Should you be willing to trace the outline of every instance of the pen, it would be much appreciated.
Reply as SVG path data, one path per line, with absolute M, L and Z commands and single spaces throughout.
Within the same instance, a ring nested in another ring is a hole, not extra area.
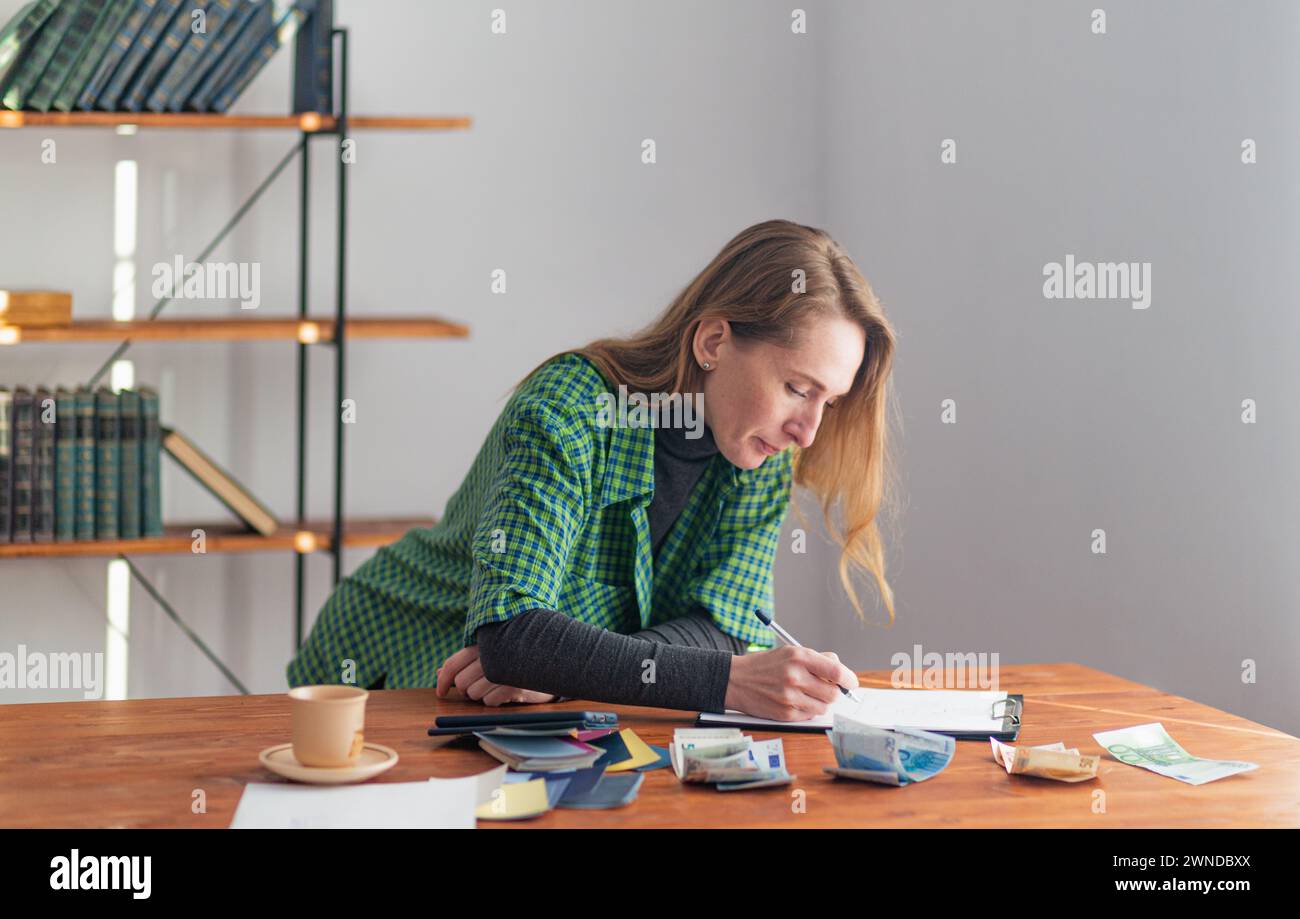
M 760 608 L 755 608 L 755 614 L 762 623 L 772 629 L 783 643 L 795 647 L 804 647 L 790 633 L 775 621 L 771 615 L 766 613 Z M 856 702 L 861 702 L 853 693 L 842 685 L 836 684 L 842 694 L 852 699 Z

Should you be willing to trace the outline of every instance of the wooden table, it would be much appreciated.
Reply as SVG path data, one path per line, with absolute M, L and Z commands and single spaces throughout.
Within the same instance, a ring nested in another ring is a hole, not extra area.
M 790 770 L 798 775 L 791 787 L 729 793 L 680 783 L 669 768 L 647 773 L 636 803 L 614 811 L 554 810 L 541 817 L 513 824 L 480 823 L 480 827 L 1300 827 L 1300 738 L 1076 663 L 1002 666 L 999 688 L 1026 695 L 1022 744 L 1063 741 L 1085 753 L 1102 753 L 1091 735 L 1096 731 L 1158 721 L 1193 755 L 1257 762 L 1260 769 L 1196 787 L 1103 757 L 1098 779 L 1073 785 L 1010 775 L 993 762 L 987 741 L 960 741 L 955 759 L 940 776 L 898 789 L 831 778 L 821 768 L 835 763 L 829 742 L 823 734 L 782 733 Z M 258 751 L 289 738 L 287 696 L 267 695 L 8 705 L 0 708 L 0 825 L 28 827 L 227 827 L 246 782 L 282 781 L 258 765 Z M 432 690 L 373 691 L 368 702 L 366 736 L 399 751 L 400 763 L 373 781 L 392 782 L 475 774 L 497 763 L 473 747 L 446 746 L 424 734 L 436 714 L 483 711 L 482 705 L 439 701 Z M 691 725 L 695 713 L 571 702 L 545 708 L 595 707 L 618 710 L 622 722 L 651 744 L 665 745 L 676 728 Z M 862 674 L 863 685 L 889 687 L 888 670 Z M 191 813 L 195 790 L 204 792 L 207 813 Z M 1105 813 L 1094 812 L 1097 791 L 1105 791 Z M 803 791 L 804 812 L 796 812 L 794 788 Z M 756 739 L 779 735 L 753 730 Z

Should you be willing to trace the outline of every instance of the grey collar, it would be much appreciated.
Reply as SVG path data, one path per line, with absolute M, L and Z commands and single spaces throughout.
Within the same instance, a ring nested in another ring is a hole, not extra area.
M 662 447 L 666 452 L 679 459 L 686 460 L 702 460 L 710 457 L 719 452 L 711 431 L 705 424 L 700 437 L 692 439 L 685 436 L 689 433 L 695 433 L 684 427 L 655 427 L 655 444 Z

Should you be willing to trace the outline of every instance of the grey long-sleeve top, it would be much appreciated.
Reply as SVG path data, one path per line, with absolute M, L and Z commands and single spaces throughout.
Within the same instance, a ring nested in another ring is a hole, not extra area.
M 719 630 L 706 610 L 698 606 L 689 614 L 628 636 L 573 619 L 559 611 L 538 609 L 477 628 L 476 635 L 485 677 L 495 683 L 601 702 L 704 711 L 723 711 L 732 655 L 745 653 L 746 643 Z M 710 461 L 718 451 L 707 425 L 701 438 L 688 440 L 683 429 L 657 428 L 655 432 L 655 490 L 647 513 L 655 556 Z

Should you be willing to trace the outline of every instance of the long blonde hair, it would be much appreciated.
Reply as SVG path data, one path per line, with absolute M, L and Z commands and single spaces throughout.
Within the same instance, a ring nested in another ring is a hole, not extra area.
M 866 334 L 865 355 L 850 391 L 825 413 L 813 445 L 806 450 L 794 446 L 794 482 L 817 495 L 829 533 L 841 549 L 839 578 L 859 618 L 866 618 L 850 576 L 854 568 L 871 573 L 893 624 L 894 597 L 885 575 L 884 547 L 877 518 L 893 516 L 897 493 L 894 464 L 888 455 L 889 383 L 896 337 L 873 290 L 851 259 L 825 231 L 778 218 L 756 224 L 738 233 L 649 326 L 627 338 L 607 337 L 548 358 L 517 385 L 558 356 L 577 352 L 593 362 L 611 384 L 644 393 L 688 393 L 702 390 L 703 373 L 691 355 L 696 326 L 705 319 L 725 319 L 738 339 L 763 341 L 787 347 L 797 342 L 805 318 L 818 313 L 843 317 L 860 325 Z M 842 523 L 833 521 L 833 511 L 838 503 Z

